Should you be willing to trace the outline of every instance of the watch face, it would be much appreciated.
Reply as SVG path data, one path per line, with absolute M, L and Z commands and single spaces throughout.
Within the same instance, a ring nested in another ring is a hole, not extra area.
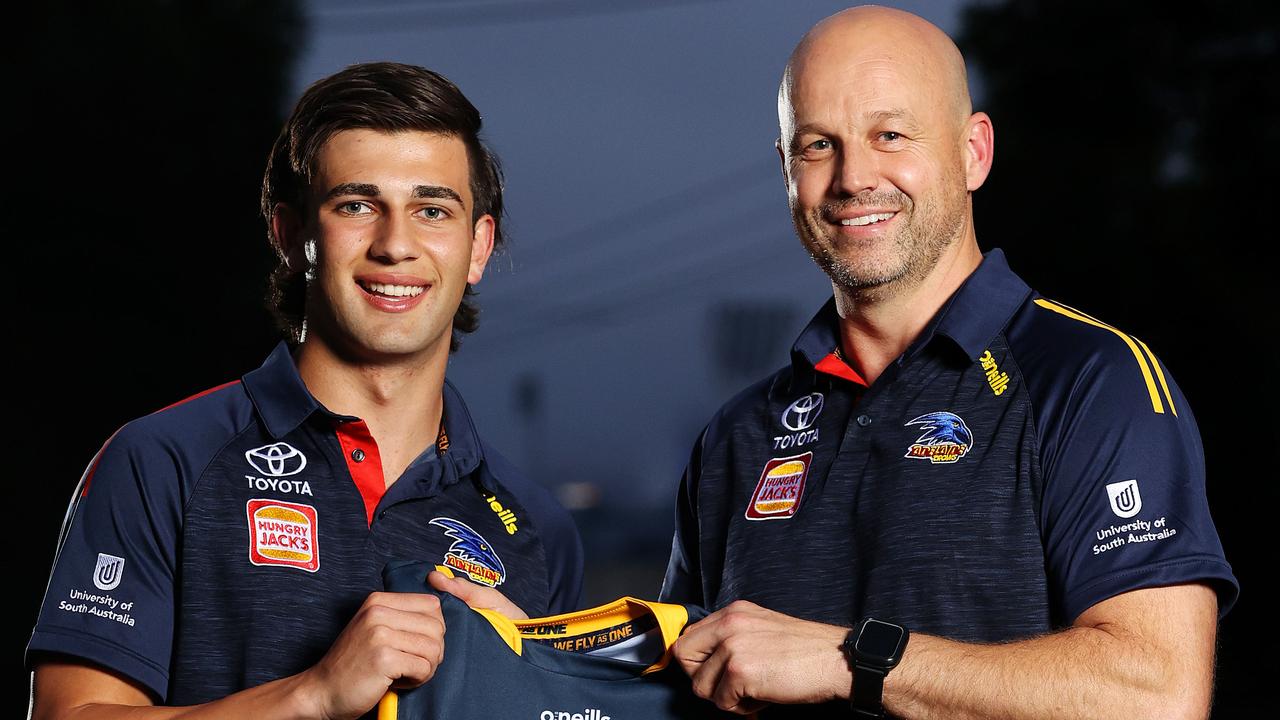
M 879 659 L 896 661 L 904 633 L 902 627 L 872 619 L 868 619 L 857 639 L 855 645 L 856 652 L 863 655 Z

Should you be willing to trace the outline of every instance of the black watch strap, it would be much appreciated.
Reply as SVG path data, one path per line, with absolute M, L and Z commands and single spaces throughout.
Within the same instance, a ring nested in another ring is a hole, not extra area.
M 850 706 L 854 718 L 872 718 L 881 719 L 885 717 L 882 703 L 883 685 L 886 674 L 883 670 L 860 664 L 855 664 L 851 691 Z

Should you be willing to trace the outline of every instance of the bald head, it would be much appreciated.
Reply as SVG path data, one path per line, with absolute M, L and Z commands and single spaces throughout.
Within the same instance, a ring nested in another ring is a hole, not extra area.
M 869 5 L 847 10 L 818 23 L 799 43 L 788 63 L 779 94 L 779 151 L 793 220 L 803 244 L 840 291 L 865 303 L 882 300 L 905 288 L 918 287 L 940 267 L 976 266 L 980 257 L 973 229 L 970 194 L 981 186 L 990 170 L 993 147 L 991 120 L 983 113 L 972 113 L 963 59 L 954 43 L 940 29 L 910 13 Z
M 960 127 L 972 112 L 963 57 L 951 38 L 934 25 L 915 15 L 899 10 L 876 6 L 863 6 L 845 10 L 821 21 L 804 36 L 791 55 L 784 73 L 779 95 L 779 109 L 784 141 L 789 133 L 787 126 L 793 115 L 791 99 L 797 87 L 825 84 L 829 92 L 856 79 L 858 70 L 866 70 L 875 75 L 878 68 L 888 66 L 911 81 L 912 90 L 924 94 L 923 100 L 933 105 Z M 832 76 L 842 77 L 844 82 L 832 85 Z

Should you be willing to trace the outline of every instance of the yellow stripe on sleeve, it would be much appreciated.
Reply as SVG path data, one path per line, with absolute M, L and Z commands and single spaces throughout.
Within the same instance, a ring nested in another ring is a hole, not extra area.
M 1146 353 L 1155 372 L 1170 409 L 1175 417 L 1178 415 L 1164 374 L 1158 360 L 1148 346 L 1142 340 L 1135 337 L 1134 338 Z
M 1093 319 L 1078 312 L 1043 298 L 1034 300 L 1038 306 L 1084 323 L 1107 330 L 1119 336 L 1129 347 L 1137 360 L 1149 393 L 1153 408 L 1156 413 L 1163 414 L 1164 410 L 1151 370 L 1142 351 L 1131 337 L 1115 328 Z M 1163 384 L 1163 374 L 1160 380 Z

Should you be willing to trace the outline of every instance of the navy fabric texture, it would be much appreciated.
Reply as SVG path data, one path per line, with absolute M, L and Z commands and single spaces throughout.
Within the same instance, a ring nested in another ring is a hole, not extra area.
M 692 694 L 689 678 L 673 662 L 661 670 L 642 676 L 649 663 L 630 662 L 563 650 L 526 640 L 517 656 L 488 621 L 452 595 L 436 593 L 424 580 L 434 565 L 430 562 L 392 561 L 384 572 L 386 589 L 391 591 L 431 593 L 440 597 L 446 627 L 444 660 L 429 683 L 399 694 L 397 718 L 401 720 L 427 720 L 434 717 L 455 720 L 490 720 L 494 718 L 578 718 L 594 720 L 705 718 L 732 717 Z M 686 606 L 690 624 L 707 614 L 702 608 Z
M 447 382 L 444 389 L 444 421 L 451 445 L 442 456 L 429 447 L 383 495 L 370 525 L 363 499 L 352 478 L 335 429 L 358 419 L 329 413 L 306 389 L 283 342 L 260 368 L 236 382 L 127 424 L 108 442 L 78 488 L 27 656 L 29 666 L 45 653 L 67 654 L 112 669 L 149 688 L 157 699 L 173 705 L 203 702 L 306 669 L 320 658 L 369 593 L 381 588 L 381 569 L 389 558 L 408 554 L 444 563 L 471 534 L 490 546 L 496 587 L 530 614 L 559 613 L 576 607 L 581 586 L 582 550 L 573 522 L 546 490 L 527 479 L 481 441 L 459 393 Z
M 832 300 L 818 313 L 793 345 L 791 365 L 744 391 L 718 411 L 697 442 L 680 487 L 673 550 L 660 599 L 719 608 L 741 598 L 790 615 L 849 627 L 868 615 L 904 624 L 912 630 L 971 642 L 1001 642 L 1063 628 L 1090 606 L 1132 589 L 1203 581 L 1218 591 L 1220 613 L 1227 613 L 1239 591 L 1207 508 L 1203 451 L 1192 412 L 1172 377 L 1143 343 L 1072 309 L 1041 298 L 1018 278 L 995 249 L 945 305 L 917 340 L 869 388 L 814 370 L 838 345 L 838 320 Z

